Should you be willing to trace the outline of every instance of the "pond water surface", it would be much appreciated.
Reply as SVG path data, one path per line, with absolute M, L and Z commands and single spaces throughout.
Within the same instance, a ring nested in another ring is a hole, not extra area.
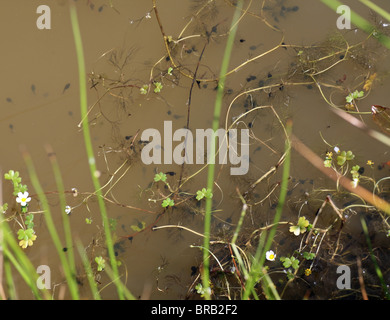
M 120 272 L 123 281 L 134 296 L 149 299 L 200 299 L 195 289 L 202 261 L 204 202 L 195 200 L 196 192 L 207 186 L 207 167 L 199 163 L 181 165 L 176 163 L 145 164 L 140 153 L 148 143 L 140 137 L 146 128 L 160 131 L 162 155 L 169 149 L 164 121 L 172 124 L 172 131 L 187 127 L 192 130 L 212 128 L 217 81 L 236 1 L 174 0 L 156 1 L 157 12 L 153 8 L 153 1 L 97 0 L 75 0 L 79 20 L 88 75 L 88 115 L 100 181 L 113 230 L 117 259 L 121 261 Z M 246 1 L 234 42 L 223 99 L 220 129 L 230 125 L 241 115 L 233 128 L 249 130 L 249 171 L 242 175 L 230 175 L 231 162 L 216 165 L 211 239 L 230 241 L 241 213 L 242 205 L 238 192 L 244 196 L 249 208 L 237 243 L 249 256 L 254 253 L 259 238 L 250 234 L 259 228 L 272 224 L 280 191 L 281 167 L 268 173 L 283 158 L 285 137 L 284 130 L 287 119 L 292 119 L 294 134 L 324 160 L 336 145 L 342 150 L 352 150 L 356 158 L 345 173 L 351 180 L 350 169 L 355 163 L 364 168 L 362 183 L 369 191 L 373 191 L 373 182 L 389 176 L 389 148 L 340 118 L 332 110 L 335 105 L 344 110 L 346 96 L 355 90 L 361 90 L 370 75 L 377 74 L 371 90 L 356 104 L 362 115 L 356 117 L 372 129 L 379 130 L 371 115 L 371 105 L 389 106 L 389 50 L 359 29 L 338 30 L 336 26 L 338 15 L 320 1 L 296 0 Z M 62 221 L 57 187 L 45 147 L 49 144 L 56 155 L 63 177 L 73 238 L 81 240 L 92 263 L 103 299 L 117 299 L 116 290 L 105 273 L 96 271 L 95 256 L 107 257 L 102 224 L 88 165 L 81 122 L 77 63 L 68 2 L 63 0 L 50 1 L 51 29 L 40 31 L 35 23 L 40 15 L 36 12 L 42 1 L 19 1 L 3 0 L 1 23 L 4 47 L 1 60 L 0 133 L 2 148 L 0 163 L 2 172 L 18 170 L 32 197 L 28 210 L 37 212 L 34 219 L 37 238 L 25 251 L 35 266 L 48 265 L 51 271 L 51 293 L 55 299 L 70 298 L 59 260 L 48 230 L 20 148 L 24 146 L 31 155 L 43 188 L 47 195 L 59 234 L 63 240 Z M 388 224 L 378 211 L 357 206 L 343 212 L 346 220 L 343 225 L 331 206 L 326 206 L 316 222 L 319 228 L 326 229 L 332 225 L 325 235 L 312 238 L 305 249 L 317 253 L 314 261 L 304 261 L 295 279 L 287 284 L 286 270 L 278 258 L 289 256 L 304 245 L 302 235 L 297 237 L 288 230 L 302 215 L 312 223 L 326 196 L 330 195 L 339 208 L 364 202 L 347 192 L 336 192 L 336 182 L 327 178 L 298 153 L 293 150 L 287 201 L 272 247 L 277 256 L 276 261 L 266 261 L 270 275 L 283 299 L 362 299 L 358 271 L 362 271 L 369 298 L 383 298 L 359 218 L 362 213 L 368 222 L 372 245 L 385 281 L 389 283 L 389 251 Z M 231 278 L 231 287 L 228 291 L 217 260 L 211 260 L 214 299 L 239 299 L 241 290 L 239 281 L 232 272 L 235 267 L 226 244 L 209 247 Z M 389 22 L 355 1 L 343 1 L 385 33 L 390 34 Z M 174 189 L 182 184 L 174 206 L 165 210 L 160 204 L 171 192 L 162 182 L 154 182 L 155 173 L 166 172 L 169 185 Z M 3 180 L 3 200 L 10 205 L 5 216 L 21 219 L 11 183 Z M 339 265 L 350 265 L 352 277 L 351 290 L 339 290 L 336 285 Z M 90 300 L 91 293 L 79 258 L 77 266 L 81 297 Z M 30 298 L 15 270 L 19 299 Z M 376 0 L 379 6 L 390 12 L 388 0 Z M 381 186 L 381 196 L 389 199 L 385 180 Z M 154 93 L 157 81 L 163 86 L 160 92 Z M 143 85 L 149 85 L 147 94 L 140 94 Z M 305 277 L 304 269 L 310 269 L 311 275 Z M 362 262 L 362 269 L 357 267 L 358 257 Z M 171 41 L 164 44 L 163 34 Z M 11 222 L 16 231 L 19 225 Z

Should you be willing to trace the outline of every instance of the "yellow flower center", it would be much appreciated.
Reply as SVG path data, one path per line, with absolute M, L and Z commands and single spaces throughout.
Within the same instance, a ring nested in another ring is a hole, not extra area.
M 22 198 L 21 200 L 22 202 L 26 202 L 26 198 Z
M 269 257 L 270 260 L 273 260 L 274 258 L 274 254 L 270 254 Z

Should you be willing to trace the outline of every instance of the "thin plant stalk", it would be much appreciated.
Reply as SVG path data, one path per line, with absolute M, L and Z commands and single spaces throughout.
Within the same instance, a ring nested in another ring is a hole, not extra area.
M 65 237 L 65 241 L 67 250 L 67 255 L 71 272 L 76 277 L 76 267 L 74 258 L 74 254 L 72 236 L 70 224 L 69 217 L 65 212 L 66 203 L 65 198 L 65 191 L 61 173 L 56 156 L 48 145 L 46 148 L 49 155 L 49 159 L 51 163 L 57 187 L 59 194 L 61 213 L 63 224 Z
M 238 25 L 236 23 L 239 19 L 243 1 L 238 1 L 232 21 L 231 31 L 228 37 L 220 72 L 220 76 L 214 108 L 214 115 L 212 127 L 213 131 L 213 136 L 210 143 L 211 155 L 210 163 L 208 169 L 207 186 L 212 192 L 214 184 L 215 160 L 216 133 L 219 127 L 219 122 L 221 113 L 222 101 L 225 83 L 226 75 L 228 68 L 231 54 Z M 208 198 L 207 197 L 205 207 L 204 233 L 203 268 L 202 282 L 205 293 L 205 297 L 208 301 L 210 298 L 209 271 L 209 249 L 212 203 L 212 199 Z
M 4 271 L 7 288 L 8 298 L 12 300 L 16 300 L 17 296 L 16 293 L 15 284 L 13 280 L 12 273 L 11 265 L 9 259 L 6 257 L 4 257 Z M 4 241 L 3 246 L 4 251 L 9 249 L 6 248 L 6 244 Z
M 43 208 L 45 220 L 51 237 L 55 246 L 61 262 L 68 285 L 72 299 L 78 300 L 79 298 L 78 286 L 76 280 L 75 274 L 73 274 L 66 256 L 53 220 L 48 202 L 43 189 L 42 188 L 30 155 L 25 151 L 23 151 L 22 154 L 29 172 L 31 182 L 38 196 Z
M 369 0 L 358 0 L 362 3 L 389 21 L 390 21 L 390 13 L 380 7 L 374 3 Z
M 78 65 L 80 98 L 81 118 L 83 119 L 82 126 L 85 144 L 90 170 L 90 172 L 97 198 L 103 224 L 107 248 L 114 278 L 114 283 L 116 284 L 118 295 L 120 299 L 124 298 L 122 287 L 120 285 L 120 281 L 118 273 L 118 268 L 115 256 L 111 232 L 109 226 L 109 222 L 105 205 L 102 195 L 100 183 L 96 175 L 97 170 L 95 157 L 91 140 L 90 130 L 88 120 L 86 117 L 88 111 L 87 98 L 86 77 L 86 73 L 82 41 L 78 20 L 77 13 L 75 5 L 71 2 L 70 9 L 71 23 L 72 27 L 76 50 Z
M 121 281 L 119 281 L 118 284 L 121 288 L 122 291 L 125 298 L 129 300 L 136 300 L 136 299 L 133 295 Z M 115 282 L 119 279 L 115 279 L 115 276 L 111 268 L 107 266 L 106 266 L 104 270 L 113 282 Z
M 3 285 L 3 268 L 4 264 L 3 249 L 3 234 L 2 223 L 0 220 L 0 298 L 3 300 L 7 299 L 6 298 Z M 3 205 L 2 188 L 2 171 L 0 167 L 0 207 L 4 206 Z M 0 213 L 1 214 L 2 214 L 1 210 Z
M 243 295 L 243 299 L 248 299 L 252 289 L 254 285 L 257 280 L 259 275 L 263 274 L 263 271 L 262 271 L 265 260 L 266 253 L 271 247 L 276 231 L 279 222 L 282 214 L 287 194 L 288 184 L 290 169 L 290 163 L 291 145 L 290 138 L 292 126 L 292 122 L 288 121 L 286 126 L 287 136 L 288 136 L 285 143 L 285 150 L 286 156 L 283 165 L 283 170 L 282 177 L 280 194 L 278 203 L 272 227 L 266 240 L 264 246 L 263 243 L 262 238 L 265 239 L 266 235 L 266 230 L 263 237 L 261 237 L 256 253 L 253 265 L 251 269 L 250 275 L 245 284 L 246 290 Z M 274 295 L 275 299 L 281 299 L 277 293 L 272 286 L 272 288 L 270 288 Z M 265 278 L 266 284 L 273 286 L 273 284 L 268 282 L 269 277 Z
M 22 277 L 25 282 L 30 288 L 35 298 L 39 300 L 43 299 L 42 294 L 45 296 L 45 299 L 50 299 L 49 293 L 46 289 L 38 290 L 37 283 L 38 275 L 35 269 L 30 260 L 25 253 L 19 246 L 7 222 L 5 220 L 1 223 L 4 234 L 4 240 L 3 245 L 7 249 L 3 251 L 7 262 L 5 272 L 6 272 L 7 284 L 11 285 L 9 294 L 10 298 L 16 299 L 16 292 L 14 283 L 12 277 L 12 273 L 10 264 L 12 264 L 18 272 Z
M 77 242 L 77 248 L 83 264 L 85 272 L 86 272 L 88 282 L 90 286 L 93 298 L 96 300 L 101 300 L 101 298 L 98 290 L 97 285 L 92 272 L 91 266 L 85 253 L 84 248 L 81 243 L 82 242 Z
M 384 279 L 376 258 L 373 252 L 372 246 L 368 231 L 368 228 L 365 220 L 363 214 L 360 214 L 360 221 L 362 226 L 363 232 L 364 232 L 367 244 L 373 264 L 374 264 L 375 270 L 379 279 L 386 299 L 390 301 L 390 294 L 388 290 L 388 288 Z

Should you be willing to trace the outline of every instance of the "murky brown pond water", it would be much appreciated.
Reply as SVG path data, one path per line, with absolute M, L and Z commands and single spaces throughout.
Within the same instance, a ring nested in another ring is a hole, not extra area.
M 173 131 L 186 127 L 189 113 L 189 128 L 193 131 L 212 127 L 216 81 L 205 81 L 218 77 L 234 7 L 227 1 L 157 0 L 159 18 L 165 34 L 178 42 L 170 51 L 178 69 L 169 60 L 152 1 L 98 0 L 77 0 L 76 4 L 89 76 L 88 105 L 93 107 L 89 114 L 93 143 L 102 185 L 113 180 L 104 189 L 109 218 L 116 223 L 114 235 L 122 279 L 135 296 L 150 299 L 198 299 L 199 295 L 194 290 L 202 259 L 200 247 L 203 243 L 202 237 L 180 228 L 168 228 L 151 231 L 152 226 L 177 225 L 202 233 L 204 204 L 195 200 L 196 191 L 206 186 L 207 170 L 200 164 L 169 164 L 143 164 L 140 155 L 145 143 L 141 141 L 141 133 L 150 127 L 164 134 L 164 121 L 172 121 Z M 367 113 L 360 117 L 370 128 L 379 129 L 372 120 L 371 105 L 389 106 L 389 51 L 372 39 L 345 54 L 346 45 L 357 45 L 368 36 L 358 29 L 340 31 L 336 27 L 337 15 L 319 1 L 299 0 L 244 1 L 248 11 L 240 22 L 233 48 L 224 96 L 220 125 L 221 129 L 246 111 L 237 128 L 250 128 L 249 171 L 244 175 L 230 176 L 230 164 L 217 166 L 212 225 L 212 238 L 230 241 L 243 206 L 236 192 L 249 192 L 246 200 L 249 206 L 238 244 L 250 254 L 257 245 L 258 238 L 249 238 L 252 231 L 272 223 L 278 198 L 281 173 L 279 169 L 250 190 L 251 185 L 277 164 L 283 153 L 285 136 L 281 124 L 292 118 L 294 134 L 323 159 L 330 148 L 324 141 L 355 153 L 355 163 L 365 168 L 364 175 L 377 181 L 389 175 L 388 148 L 338 117 L 326 101 L 342 107 L 348 91 L 361 90 L 367 76 L 377 73 L 377 78 L 368 95 L 358 102 L 359 111 Z M 51 1 L 51 30 L 39 30 L 36 26 L 38 1 L 4 1 L 1 19 L 3 49 L 1 56 L 0 137 L 2 144 L 0 163 L 3 173 L 11 169 L 19 171 L 31 194 L 30 210 L 39 210 L 39 204 L 20 151 L 21 144 L 30 152 L 42 185 L 47 194 L 58 230 L 63 237 L 57 189 L 45 146 L 50 145 L 55 152 L 63 175 L 68 205 L 73 208 L 70 217 L 73 237 L 82 241 L 90 258 L 106 254 L 100 215 L 93 189 L 81 128 L 77 64 L 68 3 L 64 0 Z M 372 244 L 386 283 L 390 283 L 388 226 L 376 211 L 355 207 L 345 213 L 348 217 L 341 229 L 334 211 L 327 205 L 316 225 L 325 229 L 335 223 L 320 243 L 320 236 L 313 250 L 319 248 L 314 263 L 305 260 L 296 279 L 288 284 L 279 257 L 291 255 L 302 246 L 301 239 L 288 231 L 288 223 L 279 227 L 272 247 L 278 258 L 266 264 L 280 294 L 287 299 L 335 299 L 339 298 L 362 299 L 356 260 L 360 257 L 367 292 L 370 298 L 381 298 L 382 294 L 360 223 L 359 214 L 363 213 L 368 223 Z M 311 223 L 329 193 L 339 208 L 363 202 L 345 193 L 337 193 L 334 183 L 293 150 L 288 197 L 281 221 L 297 224 L 298 216 L 305 216 Z M 34 266 L 47 265 L 51 268 L 51 291 L 56 299 L 69 297 L 57 255 L 42 214 L 35 214 L 37 240 L 26 251 Z M 194 174 L 181 188 L 182 197 L 175 200 L 178 205 L 165 211 L 161 208 L 162 198 L 170 193 L 161 183 L 152 183 L 157 172 L 168 172 L 168 181 L 173 188 Z M 332 45 L 342 51 L 327 61 L 317 61 L 309 66 L 324 71 L 315 77 L 323 90 L 323 97 L 311 78 L 304 75 L 307 60 L 316 60 L 330 54 Z M 388 23 L 354 0 L 344 2 L 389 34 Z M 340 290 L 336 287 L 338 265 L 351 266 L 352 290 Z M 232 282 L 230 296 L 214 272 L 215 298 L 239 298 L 239 282 Z M 103 299 L 117 299 L 116 290 L 103 272 L 96 272 Z M 6 180 L 3 184 L 3 198 L 10 206 L 7 216 L 20 209 L 12 194 L 12 185 Z M 229 271 L 233 266 L 228 249 L 217 245 L 211 248 Z M 142 96 L 139 88 L 154 81 L 162 82 L 161 93 L 150 92 Z M 90 299 L 89 287 L 79 262 L 81 298 Z M 244 94 L 232 103 L 236 95 L 264 86 L 272 87 Z M 376 0 L 379 6 L 390 11 L 388 0 Z M 286 44 L 259 58 L 255 57 L 281 44 Z M 306 277 L 302 271 L 310 267 L 312 274 Z M 216 271 L 219 265 L 213 259 L 210 266 Z M 18 298 L 30 298 L 21 289 Z M 368 181 L 364 186 L 371 191 L 374 185 Z M 71 188 L 77 188 L 79 195 L 74 198 Z M 195 70 L 198 81 L 191 81 Z M 388 187 L 381 196 L 388 198 Z M 367 163 L 368 159 L 375 163 L 371 168 Z

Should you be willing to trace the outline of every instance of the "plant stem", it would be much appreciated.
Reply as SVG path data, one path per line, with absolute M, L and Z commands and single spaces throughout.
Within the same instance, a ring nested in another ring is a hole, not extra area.
M 236 22 L 238 21 L 243 3 L 243 1 L 238 1 L 232 21 L 232 27 L 228 37 L 220 72 L 220 77 L 216 97 L 214 109 L 214 115 L 212 127 L 213 129 L 213 136 L 210 143 L 211 147 L 211 157 L 208 169 L 207 186 L 212 192 L 213 190 L 215 165 L 216 133 L 219 127 L 219 123 L 221 111 L 222 101 L 224 90 L 226 75 L 234 42 L 235 35 L 237 30 L 237 26 Z M 205 290 L 205 298 L 209 300 L 210 298 L 209 273 L 209 251 L 210 229 L 211 221 L 212 201 L 211 197 L 206 199 L 205 210 L 204 233 L 205 237 L 204 239 L 203 262 L 203 272 L 202 283 Z
M 32 184 L 42 204 L 45 219 L 49 232 L 57 251 L 62 265 L 72 298 L 78 301 L 79 297 L 78 286 L 76 281 L 75 274 L 73 274 L 66 256 L 63 250 L 63 247 L 54 223 L 51 213 L 50 207 L 48 203 L 47 199 L 41 186 L 34 166 L 32 162 L 31 156 L 26 151 L 22 151 L 23 157 L 27 166 Z
M 120 279 L 118 275 L 118 270 L 109 223 L 105 205 L 102 195 L 100 183 L 96 175 L 97 170 L 96 166 L 96 162 L 92 145 L 88 120 L 86 117 L 88 111 L 87 100 L 86 79 L 86 75 L 82 42 L 80 30 L 75 5 L 71 2 L 70 9 L 71 22 L 75 43 L 78 64 L 79 78 L 80 98 L 81 118 L 83 119 L 82 126 L 85 144 L 90 170 L 90 172 L 97 198 L 103 223 L 107 247 L 115 284 L 116 284 L 118 295 L 120 299 L 124 299 L 122 288 L 120 285 Z
M 285 151 L 286 155 L 285 160 L 283 164 L 283 169 L 280 194 L 278 203 L 272 227 L 263 248 L 263 243 L 267 233 L 261 235 L 261 237 L 256 253 L 253 265 L 250 272 L 250 275 L 245 285 L 246 291 L 244 292 L 243 299 L 248 299 L 252 289 L 255 283 L 258 279 L 258 275 L 263 275 L 262 269 L 265 261 L 266 253 L 271 247 L 276 231 L 278 224 L 280 220 L 286 198 L 287 193 L 289 176 L 290 172 L 290 166 L 291 146 L 290 137 L 292 129 L 292 123 L 290 119 L 286 124 L 287 137 L 285 144 Z M 270 289 L 276 299 L 280 299 L 276 291 L 271 288 Z M 266 277 L 265 280 L 267 285 L 273 285 L 273 284 L 269 277 Z

